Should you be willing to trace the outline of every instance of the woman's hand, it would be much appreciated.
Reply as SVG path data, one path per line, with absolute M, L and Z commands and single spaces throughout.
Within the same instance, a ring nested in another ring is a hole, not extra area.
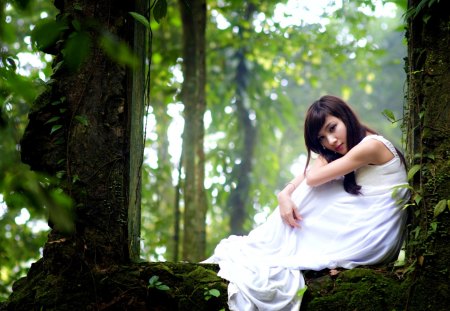
M 298 228 L 301 226 L 297 223 L 302 220 L 302 218 L 296 207 L 289 194 L 287 194 L 284 192 L 280 192 L 277 197 L 278 197 L 279 208 L 281 216 L 284 222 L 290 226 L 294 228 Z

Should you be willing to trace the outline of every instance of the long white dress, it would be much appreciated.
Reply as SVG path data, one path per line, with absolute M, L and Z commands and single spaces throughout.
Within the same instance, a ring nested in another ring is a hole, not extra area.
M 231 236 L 218 244 L 213 255 L 204 263 L 218 263 L 220 267 L 219 276 L 230 281 L 228 289 L 228 302 L 230 310 L 244 311 L 249 310 L 299 310 L 302 297 L 297 297 L 297 292 L 306 286 L 301 270 L 319 270 L 340 267 L 349 269 L 359 265 L 370 265 L 392 260 L 397 256 L 401 247 L 406 217 L 406 213 L 398 201 L 408 199 L 408 191 L 403 186 L 394 191 L 396 187 L 407 183 L 405 169 L 394 147 L 389 141 L 378 135 L 369 135 L 363 139 L 376 139 L 384 143 L 394 155 L 393 159 L 382 165 L 369 165 L 356 170 L 356 182 L 362 186 L 362 195 L 352 195 L 344 191 L 342 183 L 343 179 L 337 179 L 317 187 L 310 187 L 304 182 L 293 192 L 292 198 L 304 220 L 300 222 L 301 228 L 292 228 L 283 222 L 277 206 L 265 223 L 251 231 L 248 236 Z

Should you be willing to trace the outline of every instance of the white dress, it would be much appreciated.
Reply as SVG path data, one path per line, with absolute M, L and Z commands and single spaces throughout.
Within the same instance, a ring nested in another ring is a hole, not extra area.
M 343 190 L 342 177 L 317 187 L 310 187 L 304 182 L 293 192 L 292 198 L 303 218 L 300 224 L 302 228 L 292 228 L 283 222 L 277 206 L 265 223 L 251 231 L 248 236 L 231 236 L 218 244 L 213 255 L 204 263 L 218 263 L 220 267 L 219 276 L 229 281 L 228 294 L 228 302 L 230 310 L 244 311 L 249 310 L 299 310 L 301 301 L 296 293 L 306 286 L 301 270 L 319 270 L 340 267 L 350 269 L 359 265 L 371 265 L 395 259 L 401 247 L 406 217 L 406 212 L 398 201 L 408 199 L 408 191 L 403 186 L 393 191 L 396 186 L 407 184 L 407 179 L 404 167 L 394 147 L 389 141 L 378 135 L 369 135 L 363 139 L 376 139 L 384 143 L 394 155 L 393 159 L 382 165 L 369 165 L 356 170 L 356 181 L 361 187 L 362 195 L 351 195 Z

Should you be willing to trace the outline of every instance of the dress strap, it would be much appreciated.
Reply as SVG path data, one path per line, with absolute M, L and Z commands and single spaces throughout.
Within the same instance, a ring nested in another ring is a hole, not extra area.
M 374 135 L 369 135 L 363 138 L 362 142 L 363 141 L 367 139 L 375 139 L 383 143 L 391 152 L 395 157 L 398 157 L 398 154 L 395 147 L 394 146 L 391 142 L 382 136 L 380 135 L 372 134 Z

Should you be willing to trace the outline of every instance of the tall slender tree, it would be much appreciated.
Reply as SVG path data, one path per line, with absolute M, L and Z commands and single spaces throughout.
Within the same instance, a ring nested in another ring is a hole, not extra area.
M 257 129 L 250 116 L 251 114 L 247 87 L 252 75 L 247 63 L 246 55 L 248 48 L 245 44 L 241 44 L 235 54 L 237 64 L 235 76 L 235 83 L 236 89 L 235 98 L 235 102 L 239 131 L 243 135 L 236 138 L 243 137 L 239 143 L 237 158 L 241 161 L 234 166 L 231 178 L 231 182 L 237 185 L 230 193 L 227 203 L 227 208 L 230 212 L 230 233 L 240 235 L 245 234 L 244 225 L 248 215 L 246 207 L 249 201 L 248 199 L 251 185 L 251 174 L 253 169 L 254 153 L 257 137 Z M 246 25 L 252 25 L 253 14 L 255 11 L 255 6 L 252 2 L 245 3 L 245 10 L 243 20 Z M 238 28 L 239 41 L 244 42 L 244 33 L 251 31 L 241 24 Z
M 188 2 L 180 0 L 180 5 L 183 29 L 183 72 L 184 80 L 181 92 L 181 98 L 184 105 L 184 115 L 185 121 L 183 137 L 183 164 L 185 177 L 184 186 L 184 216 L 183 259 L 189 261 L 199 261 L 205 257 L 206 239 L 206 231 L 205 227 L 207 207 L 206 196 L 204 185 L 205 169 L 204 140 L 204 115 L 206 108 L 205 90 L 206 80 L 205 44 L 206 14 L 207 7 L 205 0 L 197 0 Z

